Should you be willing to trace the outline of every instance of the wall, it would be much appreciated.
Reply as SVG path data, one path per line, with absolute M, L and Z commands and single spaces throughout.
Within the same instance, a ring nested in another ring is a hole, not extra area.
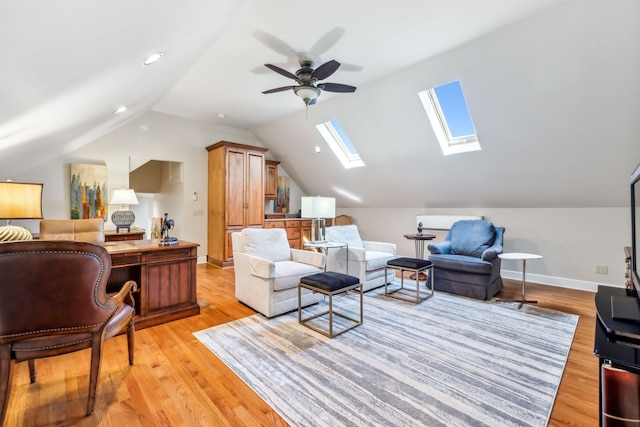
M 108 173 L 108 185 L 110 189 L 128 187 L 129 165 L 129 156 L 133 156 L 178 162 L 183 162 L 183 171 L 184 191 L 181 203 L 175 206 L 169 213 L 176 223 L 175 229 L 170 235 L 200 244 L 197 255 L 204 257 L 207 251 L 207 154 L 206 147 L 221 140 L 226 140 L 256 146 L 263 146 L 251 132 L 224 126 L 210 124 L 155 112 L 151 112 L 134 119 L 122 127 L 73 152 L 65 154 L 49 164 L 29 171 L 12 179 L 16 181 L 44 182 L 43 207 L 44 217 L 48 219 L 64 219 L 69 217 L 69 163 L 107 164 Z M 38 232 L 39 223 L 35 221 L 15 221 L 15 225 L 23 225 L 33 232 Z M 197 201 L 192 201 L 192 195 L 195 190 L 199 196 Z M 109 222 L 106 228 L 113 228 L 113 224 Z M 203 215 L 193 215 L 199 211 L 203 211 Z
M 384 241 L 396 243 L 398 255 L 415 256 L 414 243 L 405 239 L 402 235 L 416 232 L 416 214 L 482 215 L 496 225 L 505 227 L 504 252 L 528 252 L 544 255 L 541 261 L 530 261 L 527 265 L 527 281 L 593 291 L 601 284 L 624 287 L 625 268 L 623 247 L 631 244 L 631 231 L 629 207 L 616 208 L 507 208 L 441 209 L 407 208 L 400 209 L 386 208 L 358 208 L 338 209 L 338 214 L 351 215 L 358 226 L 364 240 Z M 520 279 L 521 262 L 502 261 L 503 277 Z M 595 274 L 595 264 L 608 266 L 608 275 Z M 443 239 L 444 233 L 438 231 L 438 240 Z M 425 257 L 429 254 L 425 245 Z M 423 232 L 434 234 L 427 230 Z
M 430 214 L 483 215 L 498 225 L 506 227 L 505 251 L 535 252 L 544 256 L 543 260 L 528 263 L 527 278 L 533 281 L 590 290 L 595 290 L 598 283 L 620 286 L 624 283 L 624 263 L 622 247 L 630 244 L 630 221 L 627 207 L 593 208 L 458 208 L 454 209 L 400 208 L 342 208 L 338 204 L 338 213 L 353 216 L 365 239 L 395 242 L 401 255 L 414 255 L 414 245 L 401 236 L 416 231 L 416 214 Z M 172 235 L 201 244 L 197 252 L 202 259 L 206 254 L 207 219 L 205 215 L 193 215 L 198 211 L 207 212 L 207 159 L 205 147 L 222 139 L 257 146 L 263 146 L 250 132 L 181 118 L 156 112 L 150 112 L 88 145 L 71 153 L 63 155 L 53 163 L 13 178 L 19 180 L 45 183 L 43 201 L 45 219 L 69 218 L 69 163 L 91 163 L 106 164 L 108 168 L 108 184 L 110 189 L 128 186 L 129 156 L 135 156 L 183 162 L 184 193 L 181 200 L 170 213 L 177 225 Z M 520 267 L 517 263 L 503 262 L 504 277 L 517 277 Z M 38 232 L 38 221 L 14 221 L 18 225 L 24 225 L 33 232 Z M 595 264 L 608 266 L 610 272 L 606 275 L 595 274 Z M 295 195 L 292 182 L 292 200 L 296 201 L 302 193 L 296 186 Z M 197 201 L 191 200 L 194 190 L 200 195 Z

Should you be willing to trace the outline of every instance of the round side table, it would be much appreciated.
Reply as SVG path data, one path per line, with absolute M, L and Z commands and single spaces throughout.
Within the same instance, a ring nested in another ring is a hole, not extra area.
M 409 240 L 413 240 L 415 244 L 415 252 L 416 258 L 420 259 L 424 259 L 424 242 L 428 240 L 432 240 L 436 238 L 436 236 L 431 234 L 405 234 L 404 237 Z M 426 275 L 423 273 L 419 273 L 419 280 L 426 280 Z M 410 275 L 410 279 L 415 280 L 415 274 Z
M 526 264 L 527 260 L 539 259 L 543 258 L 542 256 L 537 254 L 523 253 L 503 253 L 498 255 L 499 258 L 507 260 L 518 260 L 522 261 L 522 279 L 521 300 L 510 301 L 513 302 L 519 302 L 519 310 L 526 303 L 537 303 L 537 301 L 531 300 L 526 300 L 525 293 L 525 282 Z

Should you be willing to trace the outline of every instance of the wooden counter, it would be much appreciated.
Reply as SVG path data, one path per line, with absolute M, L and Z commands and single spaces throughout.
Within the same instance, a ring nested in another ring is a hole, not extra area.
M 198 314 L 201 310 L 197 303 L 196 288 L 197 244 L 181 240 L 176 246 L 159 246 L 159 240 L 129 240 L 127 241 L 108 242 L 103 245 L 111 255 L 112 266 L 108 289 L 119 289 L 126 280 L 135 280 L 138 284 L 138 289 L 134 294 L 136 317 L 136 328 L 140 329 L 150 326 Z

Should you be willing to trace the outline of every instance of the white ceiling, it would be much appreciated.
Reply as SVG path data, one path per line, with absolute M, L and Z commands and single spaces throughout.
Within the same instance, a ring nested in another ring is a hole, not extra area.
M 290 91 L 266 95 L 260 92 L 277 87 L 292 85 L 293 81 L 264 67 L 265 63 L 275 64 L 293 73 L 299 68 L 299 58 L 311 58 L 318 65 L 333 59 L 346 65 L 325 81 L 359 86 L 508 25 L 560 3 L 565 0 L 452 0 L 401 0 L 392 2 L 358 0 L 354 1 L 330 0 L 321 3 L 295 0 L 271 0 L 253 2 L 237 16 L 224 33 L 207 49 L 199 60 L 160 102 L 154 106 L 154 110 L 205 121 L 219 121 L 217 113 L 227 114 L 226 124 L 246 128 L 261 126 L 303 108 L 303 102 Z M 334 96 L 346 96 L 323 93 L 318 102 Z
M 2 55 L 0 90 L 0 179 L 10 178 L 22 168 L 13 158 L 38 152 L 42 159 L 72 150 L 150 109 L 201 120 L 218 121 L 217 113 L 226 113 L 226 125 L 248 128 L 263 125 L 301 108 L 303 102 L 291 92 L 263 95 L 261 91 L 292 83 L 287 79 L 265 68 L 263 63 L 290 64 L 290 72 L 297 69 L 293 52 L 287 58 L 281 50 L 286 47 L 297 53 L 316 49 L 311 55 L 320 62 L 333 59 L 362 67 L 360 72 L 337 71 L 331 79 L 358 86 L 556 4 L 564 0 L 454 0 L 398 0 L 391 9 L 388 2 L 363 0 L 349 1 L 329 0 L 318 4 L 296 0 L 186 0 L 116 0 L 105 2 L 88 2 L 84 0 L 66 0 L 62 2 L 38 1 L 0 1 L 0 51 Z M 163 60 L 151 68 L 140 65 L 145 57 L 157 51 L 165 52 Z M 128 105 L 129 111 L 117 118 L 111 114 L 120 105 Z M 319 103 L 332 96 L 324 93 Z
M 636 0 L 617 0 L 605 3 L 595 0 L 363 0 L 311 2 L 298 0 L 121 0 L 103 1 L 0 1 L 0 178 L 11 178 L 81 146 L 151 111 L 251 130 L 307 194 L 336 195 L 339 206 L 618 206 L 628 201 L 622 183 L 640 156 L 637 142 L 640 89 L 639 29 L 640 9 Z M 484 150 L 462 156 L 442 156 L 418 102 L 416 92 L 460 77 Z M 354 94 L 322 94 L 306 113 L 302 100 L 289 91 L 266 95 L 261 91 L 294 83 L 262 65 L 270 62 L 295 73 L 298 57 L 309 57 L 320 64 L 333 59 L 345 64 L 326 81 L 358 86 Z M 343 171 L 332 156 L 309 154 L 319 138 L 312 124 L 338 116 L 368 167 Z M 160 50 L 165 54 L 159 63 L 144 68 L 143 58 Z M 111 115 L 120 104 L 130 107 L 124 115 Z

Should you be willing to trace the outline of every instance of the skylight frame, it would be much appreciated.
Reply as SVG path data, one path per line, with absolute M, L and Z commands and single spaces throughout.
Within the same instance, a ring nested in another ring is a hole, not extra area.
M 346 169 L 365 166 L 359 154 L 342 128 L 337 119 L 332 119 L 330 120 L 316 125 L 316 128 L 344 167 Z
M 460 86 L 462 99 L 458 101 L 463 103 L 469 118 L 471 127 L 475 130 L 471 114 L 465 99 L 460 80 L 456 80 L 418 93 L 419 97 L 427 115 L 443 153 L 447 155 L 481 150 L 481 148 L 478 137 L 476 133 L 454 137 L 452 134 L 441 106 L 435 89 L 457 82 Z

